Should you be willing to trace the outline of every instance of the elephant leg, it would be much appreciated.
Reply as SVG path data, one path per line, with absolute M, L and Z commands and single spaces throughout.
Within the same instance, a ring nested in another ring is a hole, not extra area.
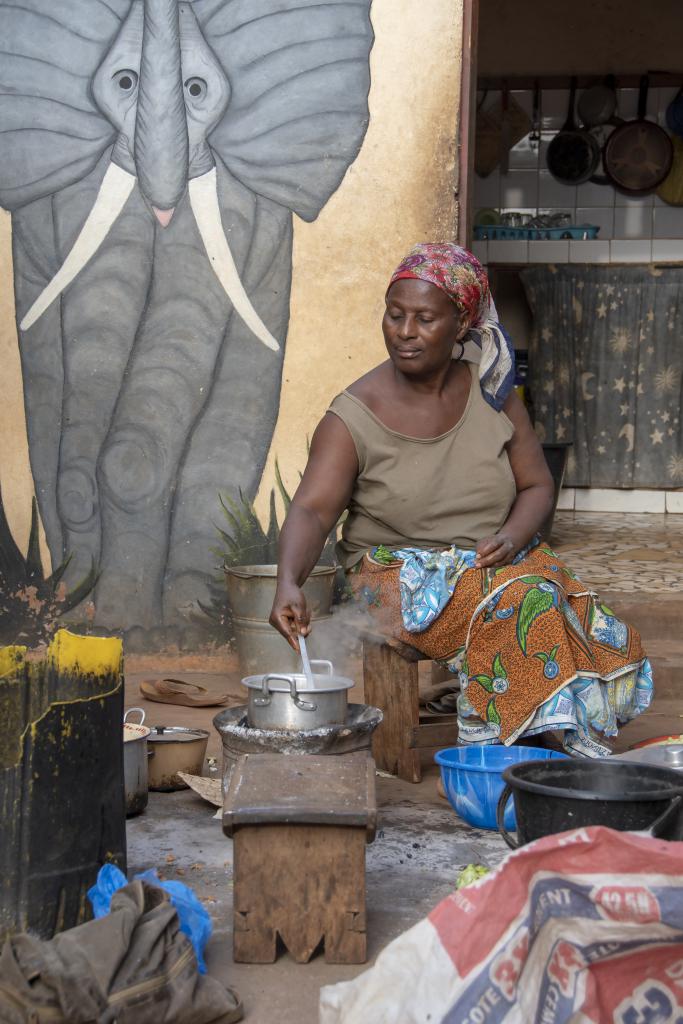
M 95 594 L 99 622 L 123 628 L 139 625 L 148 628 L 161 622 L 163 578 L 168 554 L 170 524 L 178 471 L 193 428 L 206 403 L 232 306 L 210 266 L 185 196 L 167 229 L 157 236 L 148 305 L 138 333 L 114 419 L 100 456 L 98 475 L 102 515 L 102 575 Z M 229 236 L 236 266 L 242 270 L 253 232 L 254 200 L 251 192 L 236 184 Z
M 28 331 L 18 331 L 23 384 L 23 391 L 30 459 L 35 491 L 53 565 L 59 564 L 64 556 L 62 527 L 57 508 L 57 484 L 62 415 L 63 368 L 62 351 L 61 306 L 58 300 Z M 55 241 L 52 198 L 47 197 L 31 204 L 14 213 L 12 219 L 13 268 L 17 319 L 18 324 L 59 267 Z
M 63 526 L 65 551 L 71 556 L 66 582 L 78 582 L 100 558 L 101 528 L 98 490 L 96 476 L 98 458 L 109 429 L 138 326 L 145 309 L 149 287 L 155 231 L 154 220 L 136 188 L 95 257 L 84 268 L 62 298 L 64 379 L 62 435 L 59 460 L 58 509 Z M 61 192 L 57 209 L 57 223 L 68 240 L 64 247 L 67 252 L 94 202 L 102 174 L 94 174 L 88 180 Z
M 239 488 L 251 499 L 258 488 L 278 414 L 283 352 L 275 354 L 258 344 L 239 318 L 234 316 L 218 361 L 209 399 L 195 427 L 184 456 L 173 507 L 171 535 L 164 588 L 164 622 L 169 623 L 187 622 L 187 612 L 197 608 L 197 600 L 208 601 L 208 585 L 215 571 L 219 492 L 237 498 Z M 290 212 L 270 201 L 258 198 L 253 242 L 242 278 L 261 318 L 275 337 L 284 339 L 287 329 L 291 273 L 292 222 Z

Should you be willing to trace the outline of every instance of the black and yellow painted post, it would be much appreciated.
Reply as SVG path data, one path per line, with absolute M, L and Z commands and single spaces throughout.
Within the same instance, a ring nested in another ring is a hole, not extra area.
M 123 708 L 122 642 L 117 638 L 86 637 L 59 630 L 43 656 L 34 656 L 21 646 L 0 647 L 0 939 L 12 932 L 29 930 L 44 938 L 85 921 L 90 914 L 86 893 L 95 880 L 99 866 L 111 860 L 125 871 L 126 861 L 122 726 Z

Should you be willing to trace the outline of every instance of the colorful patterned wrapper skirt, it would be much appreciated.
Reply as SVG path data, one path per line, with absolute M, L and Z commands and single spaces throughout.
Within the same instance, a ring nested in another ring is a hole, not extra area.
M 367 604 L 388 642 L 408 644 L 457 673 L 461 689 L 457 702 L 461 743 L 511 743 L 519 738 L 551 730 L 562 730 L 566 750 L 589 756 L 604 756 L 611 751 L 602 738 L 616 735 L 618 726 L 648 708 L 653 694 L 652 673 L 638 633 L 615 616 L 543 542 L 512 565 L 486 570 L 469 568 L 459 571 L 453 594 L 429 626 L 421 631 L 406 630 L 405 587 L 403 614 L 401 606 L 401 560 L 386 565 L 367 553 L 348 578 L 356 598 Z

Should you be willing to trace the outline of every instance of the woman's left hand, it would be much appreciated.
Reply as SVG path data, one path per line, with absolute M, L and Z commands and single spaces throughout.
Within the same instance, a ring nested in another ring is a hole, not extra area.
M 503 566 L 511 563 L 517 552 L 516 544 L 507 534 L 500 532 L 492 536 L 482 539 L 476 544 L 476 555 L 475 568 L 487 568 Z

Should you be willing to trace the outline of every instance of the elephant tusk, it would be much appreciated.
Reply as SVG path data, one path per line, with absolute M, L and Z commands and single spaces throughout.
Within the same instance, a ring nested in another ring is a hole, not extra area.
M 274 351 L 279 351 L 280 345 L 267 328 L 254 308 L 239 276 L 222 224 L 217 192 L 217 174 L 214 166 L 208 173 L 190 180 L 188 186 L 191 206 L 210 264 L 237 313 L 257 338 Z
M 35 323 L 51 304 L 69 285 L 99 249 L 132 192 L 137 178 L 111 162 L 106 171 L 93 206 L 75 242 L 58 271 L 40 294 L 20 322 L 20 329 L 26 331 Z

